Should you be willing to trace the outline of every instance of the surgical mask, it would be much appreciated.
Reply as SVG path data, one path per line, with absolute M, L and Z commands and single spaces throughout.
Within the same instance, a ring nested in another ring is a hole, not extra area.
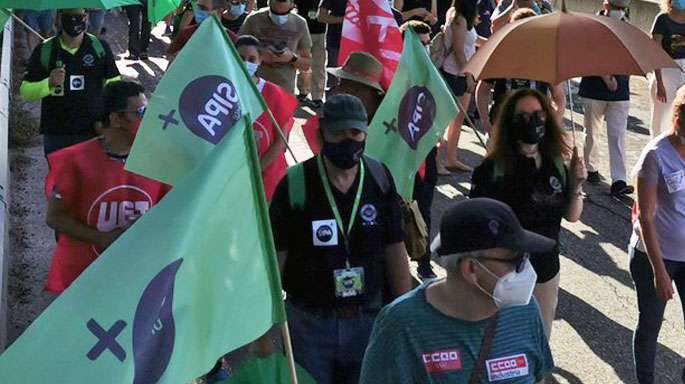
M 269 11 L 269 16 L 273 23 L 277 25 L 284 25 L 287 23 L 289 14 L 280 15 L 276 14 L 271 11 Z
M 492 294 L 489 293 L 477 284 L 478 288 L 493 299 L 498 309 L 501 309 L 509 307 L 526 305 L 530 302 L 537 279 L 537 275 L 527 257 L 523 262 L 520 272 L 513 271 L 501 277 L 499 277 L 482 264 L 478 262 L 489 274 L 498 279 Z
M 72 37 L 76 37 L 85 31 L 87 24 L 84 15 L 78 15 L 62 14 L 61 19 L 62 30 L 68 35 Z
M 250 76 L 254 76 L 259 66 L 258 64 L 247 61 L 244 61 L 244 64 Z
M 538 144 L 545 135 L 546 125 L 546 114 L 541 110 L 533 113 L 534 114 L 524 113 L 519 113 L 514 116 L 513 125 L 514 133 L 520 141 L 526 144 Z
M 365 141 L 358 141 L 351 139 L 347 139 L 340 142 L 332 143 L 324 140 L 323 143 L 321 153 L 336 167 L 345 170 L 353 168 L 354 166 L 358 164 L 363 154 L 365 146 Z
M 672 8 L 677 11 L 681 11 L 685 10 L 685 0 L 671 0 L 671 2 L 670 3 Z
M 611 10 L 608 12 L 608 16 L 617 20 L 621 20 L 624 18 L 625 14 L 626 13 L 622 10 Z
M 229 10 L 230 15 L 234 16 L 232 17 L 237 17 L 245 13 L 246 8 L 246 4 L 241 4 L 237 5 L 232 5 Z
M 194 18 L 197 24 L 201 24 L 202 22 L 208 18 L 209 18 L 210 14 L 208 11 L 200 10 L 194 10 Z

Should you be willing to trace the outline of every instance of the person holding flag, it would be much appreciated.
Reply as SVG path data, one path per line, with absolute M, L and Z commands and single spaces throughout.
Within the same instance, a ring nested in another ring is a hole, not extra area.
M 266 199 L 270 201 L 277 184 L 286 173 L 287 165 L 285 157 L 285 143 L 276 131 L 281 128 L 283 137 L 287 137 L 294 123 L 293 114 L 298 105 L 298 100 L 286 92 L 280 87 L 257 76 L 256 73 L 262 61 L 262 46 L 259 40 L 253 36 L 245 35 L 238 38 L 235 44 L 236 48 L 248 71 L 265 101 L 267 107 L 273 114 L 275 119 L 279 126 L 274 125 L 266 111 L 253 123 L 259 154 Z
M 50 169 L 46 179 L 46 191 L 48 199 L 47 225 L 59 233 L 45 289 L 50 292 L 61 293 L 106 249 L 130 226 L 162 198 L 170 188 L 166 185 L 124 170 L 124 164 L 146 108 L 147 103 L 142 86 L 129 80 L 108 84 L 103 92 L 103 136 L 54 152 L 48 156 Z
M 198 0 L 197 4 L 195 5 L 194 16 L 196 24 L 183 28 L 169 47 L 167 54 L 167 58 L 171 62 L 182 48 L 186 45 L 188 41 L 198 29 L 199 25 L 214 14 L 221 18 L 225 8 L 225 0 Z M 237 35 L 226 27 L 226 31 L 229 37 L 234 43 L 237 38 Z
M 321 153 L 313 158 L 290 168 L 277 187 L 270 208 L 271 220 L 284 289 L 287 293 L 286 308 L 292 336 L 295 361 L 310 373 L 317 383 L 358 383 L 362 359 L 375 317 L 382 305 L 384 296 L 394 298 L 410 290 L 410 281 L 399 200 L 392 177 L 386 167 L 377 160 L 363 155 L 368 125 L 366 112 L 360 98 L 338 93 L 327 100 L 319 117 L 323 145 Z

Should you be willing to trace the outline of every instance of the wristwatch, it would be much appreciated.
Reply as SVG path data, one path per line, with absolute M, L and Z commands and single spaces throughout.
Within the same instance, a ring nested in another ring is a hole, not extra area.
M 292 57 L 289 62 L 289 63 L 294 64 L 299 58 L 299 56 L 298 56 L 294 53 L 293 53 Z

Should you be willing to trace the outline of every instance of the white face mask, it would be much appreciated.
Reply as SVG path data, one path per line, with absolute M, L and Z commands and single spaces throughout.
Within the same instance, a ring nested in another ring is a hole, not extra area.
M 625 11 L 621 10 L 609 10 L 608 15 L 611 18 L 618 19 L 616 20 L 621 20 L 623 19 L 625 15 Z
M 424 45 L 424 48 L 429 56 L 430 56 L 430 44 L 426 45 Z
M 274 14 L 273 12 L 269 11 L 269 16 L 272 21 L 277 25 L 284 25 L 287 23 L 289 14 L 281 15 Z
M 537 279 L 537 275 L 528 258 L 523 261 L 523 269 L 519 272 L 513 271 L 499 278 L 483 264 L 479 263 L 489 274 L 498 279 L 492 294 L 489 293 L 477 284 L 478 288 L 493 299 L 498 309 L 509 307 L 526 305 L 530 302 Z
M 258 64 L 247 61 L 244 61 L 244 64 L 250 76 L 254 76 L 259 66 Z

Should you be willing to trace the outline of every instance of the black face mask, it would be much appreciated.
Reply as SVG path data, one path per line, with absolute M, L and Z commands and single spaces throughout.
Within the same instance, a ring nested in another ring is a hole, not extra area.
M 527 113 L 519 113 L 514 116 L 513 123 L 513 128 L 517 139 L 526 144 L 538 144 L 545 135 L 546 127 L 546 121 L 547 117 L 544 111 L 540 110 L 531 114 Z
M 322 150 L 322 154 L 336 167 L 340 169 L 346 170 L 351 168 L 358 164 L 363 154 L 365 146 L 365 141 L 360 142 L 352 139 L 347 139 L 340 142 L 334 143 L 323 141 Z
M 87 24 L 84 15 L 78 15 L 62 14 L 60 20 L 61 20 L 62 30 L 68 35 L 72 37 L 76 37 L 85 31 Z

